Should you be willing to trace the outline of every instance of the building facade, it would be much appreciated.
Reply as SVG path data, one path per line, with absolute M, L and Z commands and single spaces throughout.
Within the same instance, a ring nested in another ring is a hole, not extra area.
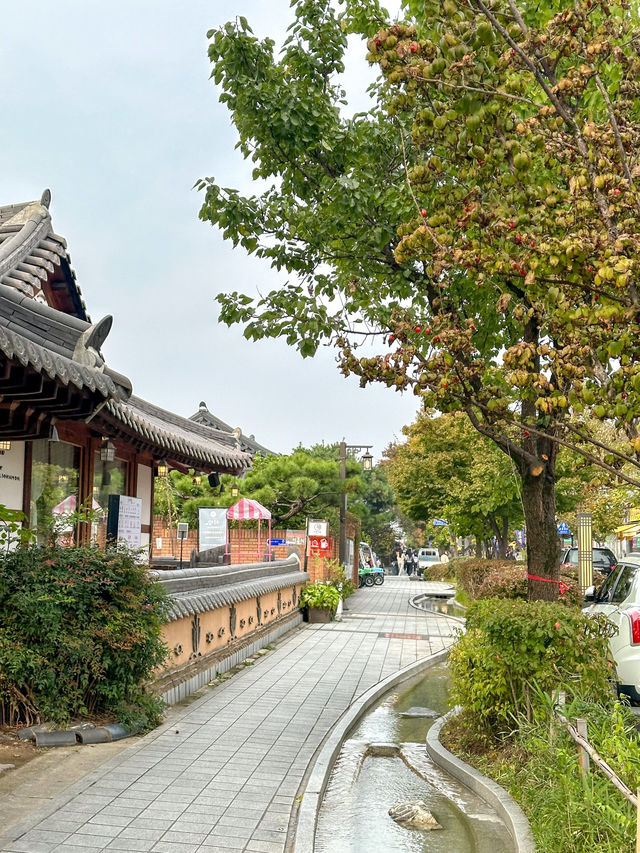
M 0 206 L 0 505 L 21 512 L 40 543 L 54 537 L 63 542 L 105 541 L 112 495 L 133 499 L 133 524 L 139 527 L 130 541 L 151 549 L 154 475 L 160 465 L 178 469 L 241 475 L 251 465 L 251 455 L 222 438 L 211 428 L 175 414 L 133 395 L 130 379 L 107 366 L 100 350 L 113 324 L 110 316 L 92 324 L 78 286 L 64 239 L 55 234 L 49 210 L 51 195 L 47 190 L 39 201 Z M 75 513 L 82 509 L 90 518 L 79 524 Z

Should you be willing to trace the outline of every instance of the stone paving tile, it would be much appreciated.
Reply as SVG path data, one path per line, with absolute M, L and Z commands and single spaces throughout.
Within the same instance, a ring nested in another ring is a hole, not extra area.
M 342 622 L 304 627 L 279 640 L 277 649 L 181 711 L 171 723 L 147 735 L 133 755 L 118 757 L 101 778 L 65 805 L 64 811 L 42 820 L 33 831 L 50 829 L 63 833 L 63 841 L 34 840 L 43 850 L 24 848 L 25 836 L 3 848 L 4 853 L 57 853 L 100 850 L 179 853 L 245 850 L 255 853 L 283 853 L 290 814 L 308 764 L 330 728 L 357 696 L 401 667 L 450 645 L 453 637 L 439 617 L 411 610 L 407 599 L 420 590 L 405 579 L 387 578 L 383 587 L 362 590 L 350 601 Z M 383 633 L 429 634 L 429 641 L 381 637 Z M 103 847 L 92 844 L 99 838 Z

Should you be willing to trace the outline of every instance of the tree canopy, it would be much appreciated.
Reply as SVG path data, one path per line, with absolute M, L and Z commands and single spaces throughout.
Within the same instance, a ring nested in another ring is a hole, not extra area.
M 266 189 L 249 197 L 204 178 L 201 217 L 222 228 L 224 236 L 292 276 L 281 288 L 255 298 L 236 292 L 220 296 L 222 321 L 244 323 L 246 337 L 282 336 L 309 356 L 327 339 L 337 347 L 342 371 L 401 390 L 412 389 L 429 407 L 465 413 L 477 431 L 490 438 L 513 460 L 521 480 L 532 574 L 558 581 L 555 473 L 559 447 L 566 446 L 616 476 L 638 484 L 640 442 L 635 425 L 640 406 L 638 162 L 639 48 L 636 10 L 623 0 L 554 0 L 545 6 L 513 0 L 405 0 L 402 21 L 393 23 L 375 0 L 349 0 L 340 13 L 327 0 L 297 0 L 289 37 L 277 57 L 272 40 L 258 41 L 243 18 L 209 34 L 212 73 L 238 130 L 240 151 L 253 162 L 253 175 Z M 370 111 L 349 116 L 340 82 L 349 31 L 368 38 L 369 59 L 379 70 Z M 626 440 L 611 447 L 589 425 L 596 419 L 613 421 Z M 533 582 L 530 588 L 535 597 L 555 598 L 553 583 Z
M 198 509 L 202 506 L 229 506 L 239 499 L 231 497 L 231 484 L 238 486 L 239 497 L 248 497 L 256 500 L 271 511 L 274 526 L 293 529 L 305 527 L 307 517 L 323 517 L 337 524 L 340 495 L 346 491 L 349 511 L 360 518 L 364 536 L 374 544 L 388 536 L 387 526 L 395 519 L 393 495 L 383 470 L 377 468 L 363 474 L 362 465 L 353 458 L 346 458 L 346 480 L 341 480 L 337 445 L 317 445 L 308 449 L 298 447 L 291 454 L 257 456 L 248 472 L 238 481 L 228 474 L 221 477 L 221 487 L 210 487 L 206 477 L 198 477 L 192 472 L 184 474 L 176 470 L 170 471 L 168 477 L 156 478 L 155 499 L 155 513 L 172 518 L 172 522 L 185 521 L 195 527 L 198 522 Z

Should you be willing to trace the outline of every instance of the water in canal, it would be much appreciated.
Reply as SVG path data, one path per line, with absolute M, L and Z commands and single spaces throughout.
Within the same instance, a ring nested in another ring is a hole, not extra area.
M 445 664 L 431 668 L 412 683 L 403 685 L 383 698 L 359 723 L 346 740 L 334 767 L 320 811 L 315 844 L 315 853 L 506 853 L 513 849 L 508 832 L 494 812 L 479 798 L 431 762 L 426 753 L 425 736 L 434 718 L 419 715 L 430 709 L 441 714 L 448 710 L 449 677 Z M 423 800 L 444 829 L 431 831 L 406 829 L 395 823 L 387 811 L 401 802 Z

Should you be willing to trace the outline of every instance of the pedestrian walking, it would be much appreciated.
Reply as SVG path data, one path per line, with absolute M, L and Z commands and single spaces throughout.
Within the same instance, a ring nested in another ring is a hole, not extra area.
M 405 565 L 405 557 L 403 551 L 399 551 L 397 559 L 398 567 L 399 574 L 400 574 L 404 571 Z

